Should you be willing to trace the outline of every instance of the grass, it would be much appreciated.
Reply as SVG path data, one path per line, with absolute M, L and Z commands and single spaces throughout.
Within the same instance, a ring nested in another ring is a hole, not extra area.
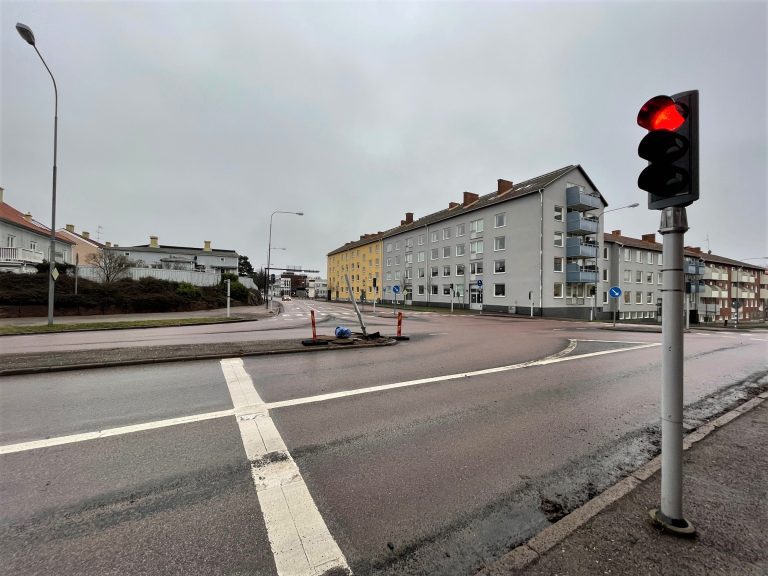
M 87 322 L 68 324 L 13 326 L 0 326 L 0 335 L 18 335 L 47 333 L 68 332 L 90 330 L 106 330 L 160 327 L 174 327 L 178 326 L 235 322 L 242 321 L 238 318 L 214 317 L 198 318 L 155 319 L 107 322 Z

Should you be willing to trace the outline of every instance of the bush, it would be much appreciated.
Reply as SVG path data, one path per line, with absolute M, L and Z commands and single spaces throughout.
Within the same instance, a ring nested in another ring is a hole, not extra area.
M 176 290 L 176 294 L 181 297 L 188 300 L 198 300 L 202 297 L 202 293 L 199 287 L 189 283 L 185 282 L 181 282 Z

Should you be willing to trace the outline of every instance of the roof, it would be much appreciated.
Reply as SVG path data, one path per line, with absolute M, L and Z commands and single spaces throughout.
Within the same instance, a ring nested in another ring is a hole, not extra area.
M 513 185 L 509 190 L 500 194 L 496 191 L 479 197 L 476 201 L 466 205 L 459 204 L 428 215 L 409 223 L 348 243 L 328 253 L 329 256 L 377 240 L 393 236 L 413 229 L 422 227 L 497 204 L 538 192 L 573 171 L 578 170 L 598 194 L 602 202 L 607 206 L 607 202 L 586 173 L 580 165 L 570 165 Z
M 0 203 L 0 220 L 28 230 L 45 237 L 50 238 L 51 229 L 32 219 L 29 220 L 25 219 L 23 214 L 5 202 Z M 71 245 L 76 243 L 57 232 L 55 236 L 57 240 Z
M 110 250 L 159 253 L 164 251 L 182 254 L 222 256 L 238 257 L 237 251 L 232 250 L 222 250 L 212 249 L 209 253 L 202 248 L 164 245 L 159 245 L 156 249 L 147 244 L 144 245 L 130 246 L 117 246 L 105 247 L 105 249 Z
M 98 241 L 91 238 L 87 238 L 81 235 L 65 229 L 61 229 L 56 232 L 66 237 L 72 237 L 75 239 L 75 243 L 79 242 L 83 242 L 88 243 L 98 248 L 103 248 L 106 246 L 104 244 Z
M 684 255 L 693 258 L 699 258 L 706 262 L 753 269 L 758 270 L 765 270 L 761 266 L 740 261 L 697 250 L 684 249 Z M 604 233 L 604 241 L 616 243 L 624 246 L 660 252 L 663 250 L 663 244 L 656 242 L 652 242 L 616 234 Z

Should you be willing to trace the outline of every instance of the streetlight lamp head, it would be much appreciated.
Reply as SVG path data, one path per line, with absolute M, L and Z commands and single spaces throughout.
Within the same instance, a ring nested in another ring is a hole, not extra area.
M 297 215 L 302 216 L 305 214 L 302 212 L 296 212 Z
M 638 207 L 639 205 L 639 203 L 634 203 L 627 206 L 630 208 Z
M 35 45 L 35 40 L 34 35 L 31 29 L 26 25 L 21 23 L 17 23 L 16 28 L 21 37 L 29 44 L 33 46 Z

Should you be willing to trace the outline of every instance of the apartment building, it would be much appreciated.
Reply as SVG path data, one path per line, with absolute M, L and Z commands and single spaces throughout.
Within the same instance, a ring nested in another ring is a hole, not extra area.
M 349 242 L 327 254 L 327 292 L 331 300 L 349 300 L 350 295 L 348 291 L 345 276 L 348 275 L 354 296 L 358 300 L 366 300 L 371 301 L 375 298 L 380 298 L 381 283 L 382 231 L 372 234 L 364 234 L 356 241 Z
M 410 212 L 398 227 L 383 233 L 382 297 L 384 301 L 393 301 L 398 288 L 397 300 L 405 303 L 447 307 L 453 305 L 472 309 L 558 317 L 589 318 L 592 312 L 591 294 L 598 281 L 597 260 L 601 245 L 602 227 L 599 216 L 607 203 L 581 166 L 571 165 L 517 184 L 503 179 L 497 180 L 497 190 L 484 196 L 465 191 L 461 202 L 450 202 L 447 208 L 414 221 Z

